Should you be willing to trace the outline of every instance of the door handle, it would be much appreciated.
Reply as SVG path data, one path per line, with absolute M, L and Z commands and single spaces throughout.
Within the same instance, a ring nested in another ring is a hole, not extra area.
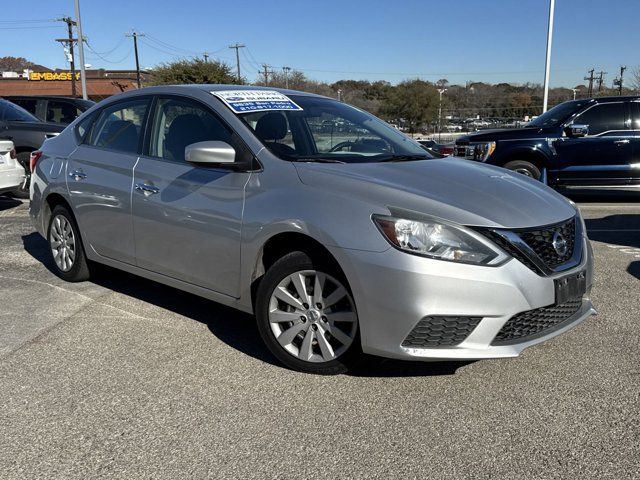
M 630 140 L 628 139 L 621 139 L 623 140 L 618 140 L 614 141 L 614 144 L 618 145 L 629 144 L 630 142 Z
M 136 190 L 141 192 L 146 196 L 159 193 L 159 188 L 155 187 L 155 186 L 143 183 L 138 183 L 134 185 Z
M 69 177 L 73 178 L 74 180 L 79 181 L 84 179 L 88 176 L 85 173 L 80 170 L 76 170 L 74 171 L 69 173 Z

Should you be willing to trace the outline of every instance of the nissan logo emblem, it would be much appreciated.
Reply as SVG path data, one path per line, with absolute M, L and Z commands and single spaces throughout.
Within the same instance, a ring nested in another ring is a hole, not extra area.
M 567 242 L 563 235 L 559 232 L 555 232 L 553 237 L 552 244 L 553 248 L 560 257 L 564 256 L 567 252 L 568 246 Z

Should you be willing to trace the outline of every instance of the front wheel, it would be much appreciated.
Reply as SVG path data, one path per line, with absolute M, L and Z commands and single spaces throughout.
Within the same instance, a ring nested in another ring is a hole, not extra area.
M 516 161 L 511 161 L 504 165 L 504 169 L 505 168 L 532 178 L 536 180 L 540 180 L 541 176 L 541 172 L 539 168 L 535 165 L 527 161 L 515 160 Z
M 306 253 L 294 252 L 283 257 L 270 267 L 259 286 L 256 301 L 256 316 L 261 337 L 274 356 L 288 367 L 300 371 L 319 374 L 337 374 L 346 372 L 351 359 L 358 353 L 358 319 L 353 299 L 343 275 L 336 268 L 312 260 Z

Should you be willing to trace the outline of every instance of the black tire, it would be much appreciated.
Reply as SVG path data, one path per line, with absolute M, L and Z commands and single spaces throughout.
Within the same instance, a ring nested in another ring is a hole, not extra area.
M 541 171 L 537 166 L 530 162 L 522 160 L 515 160 L 511 161 L 504 165 L 504 168 L 511 170 L 539 181 L 541 177 Z
M 278 260 L 268 269 L 261 282 L 256 293 L 255 312 L 259 332 L 266 345 L 273 355 L 283 364 L 291 369 L 307 373 L 326 375 L 333 375 L 347 372 L 361 354 L 359 330 L 357 323 L 357 315 L 348 284 L 342 272 L 330 262 L 319 259 L 313 259 L 306 253 L 297 251 L 288 254 Z M 300 359 L 290 353 L 277 341 L 269 319 L 270 300 L 274 291 L 280 283 L 294 272 L 312 270 L 329 275 L 340 282 L 348 292 L 347 300 L 351 301 L 356 319 L 356 327 L 352 342 L 343 353 L 332 360 L 316 363 Z
M 30 167 L 30 158 L 31 152 L 21 152 L 17 154 L 17 161 L 21 164 L 25 171 L 26 181 L 22 184 L 20 188 L 12 191 L 11 194 L 13 197 L 21 199 L 30 199 L 30 180 L 31 176 Z
M 52 212 L 47 231 L 47 241 L 49 245 L 48 250 L 51 256 L 52 263 L 52 267 L 57 276 L 68 282 L 79 282 L 88 280 L 91 274 L 78 227 L 73 215 L 64 205 L 56 205 Z M 73 233 L 75 257 L 70 268 L 66 271 L 60 268 L 54 256 L 52 241 L 55 238 L 51 235 L 54 222 L 58 216 L 64 217 L 67 221 Z

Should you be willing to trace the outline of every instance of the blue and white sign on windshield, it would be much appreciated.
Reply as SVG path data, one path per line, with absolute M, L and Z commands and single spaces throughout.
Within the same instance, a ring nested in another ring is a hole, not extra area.
M 211 94 L 217 97 L 221 100 L 235 113 L 244 113 L 262 111 L 271 111 L 275 110 L 286 111 L 302 111 L 302 108 L 285 95 L 276 91 L 262 90 L 225 90 L 221 91 L 212 91 Z

